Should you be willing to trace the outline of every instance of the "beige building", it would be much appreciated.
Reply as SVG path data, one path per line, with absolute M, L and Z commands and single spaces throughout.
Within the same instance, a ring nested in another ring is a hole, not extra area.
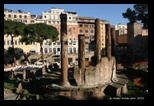
M 11 10 L 7 9 L 4 9 L 4 19 L 6 20 L 10 20 L 20 22 L 22 22 L 26 24 L 31 24 L 35 23 L 35 21 L 37 17 L 36 15 L 32 15 L 31 12 L 24 12 L 20 10 L 16 11 Z
M 105 20 L 101 20 L 100 22 L 101 26 L 100 24 L 101 31 L 100 29 L 101 32 L 100 33 L 102 38 L 101 42 L 102 40 L 101 45 L 102 43 L 102 49 L 104 49 L 106 45 L 105 44 L 105 39 L 106 33 L 105 24 L 111 24 L 109 22 Z
M 34 24 L 36 20 L 37 16 L 36 15 L 32 15 L 31 12 L 24 12 L 20 10 L 16 11 L 11 10 L 7 9 L 4 9 L 4 19 L 6 20 L 10 20 L 20 22 L 22 22 L 26 24 Z M 40 52 L 39 45 L 38 43 L 33 43 L 29 45 L 24 45 L 26 44 L 21 42 L 18 40 L 22 37 L 19 36 L 18 37 L 14 37 L 14 48 L 19 48 L 24 49 L 22 50 L 26 53 L 30 51 Z M 4 49 L 6 49 L 6 50 L 10 47 L 12 47 L 11 40 L 11 36 L 5 35 L 4 36 Z
M 40 45 L 37 43 L 33 43 L 28 45 L 24 45 L 26 44 L 21 42 L 18 40 L 22 37 L 20 36 L 16 37 L 14 37 L 14 48 L 19 48 L 24 49 L 22 50 L 26 53 L 32 51 L 39 52 L 40 50 Z M 4 49 L 6 49 L 6 50 L 10 47 L 12 47 L 11 40 L 11 36 L 5 35 L 4 36 Z

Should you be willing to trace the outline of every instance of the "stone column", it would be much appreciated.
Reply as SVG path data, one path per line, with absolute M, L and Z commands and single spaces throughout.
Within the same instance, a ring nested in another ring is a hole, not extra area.
M 98 19 L 95 19 L 95 36 L 96 48 L 95 52 L 96 64 L 100 62 L 101 60 L 101 48 L 102 50 L 101 45 L 101 40 L 100 27 L 100 19 L 96 18 Z
M 61 22 L 61 62 L 62 76 L 62 83 L 64 86 L 69 85 L 68 78 L 68 45 L 67 30 L 67 15 L 65 14 L 60 14 Z
M 84 35 L 80 35 L 78 36 L 79 40 L 78 42 L 80 43 L 78 43 L 79 45 L 78 51 L 79 49 L 78 56 L 78 60 L 79 68 L 81 71 L 81 83 L 84 84 L 85 80 L 85 71 L 84 73 L 85 67 L 85 36 Z
M 111 49 L 111 56 L 115 56 L 115 28 L 111 28 L 111 46 L 112 44 Z
M 105 27 L 106 25 L 106 48 L 107 52 L 106 50 L 107 54 L 107 58 L 110 59 L 111 57 L 111 33 L 110 24 L 106 24 Z
M 26 78 L 26 70 L 23 70 L 23 80 L 27 79 Z

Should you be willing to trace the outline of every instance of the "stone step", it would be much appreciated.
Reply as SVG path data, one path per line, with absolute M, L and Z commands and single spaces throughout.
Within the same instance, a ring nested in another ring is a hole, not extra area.
M 127 92 L 127 86 L 128 78 L 124 75 L 117 75 L 117 79 L 111 82 L 108 87 L 104 90 L 105 94 L 113 96 L 121 96 L 121 94 L 126 94 Z

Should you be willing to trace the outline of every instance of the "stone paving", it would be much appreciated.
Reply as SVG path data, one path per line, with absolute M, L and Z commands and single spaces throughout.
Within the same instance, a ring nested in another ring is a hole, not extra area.
M 7 95 L 4 91 L 4 100 L 16 100 L 17 96 L 18 95 L 14 93 L 8 94 Z

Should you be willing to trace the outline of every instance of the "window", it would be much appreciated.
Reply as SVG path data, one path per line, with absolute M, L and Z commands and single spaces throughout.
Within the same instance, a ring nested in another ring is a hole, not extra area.
M 17 40 L 15 40 L 15 45 L 17 45 Z
M 69 48 L 69 53 L 73 54 L 71 53 L 73 53 L 72 48 Z
M 25 18 L 27 18 L 26 14 L 24 17 Z
M 88 30 L 85 30 L 85 33 L 88 33 Z
M 22 20 L 18 20 L 18 22 L 22 22 Z
M 86 27 L 88 27 L 88 25 L 83 25 Z
M 7 45 L 9 45 L 9 39 L 7 42 Z
M 14 19 L 15 22 L 17 22 L 17 19 Z
M 46 18 L 46 16 L 43 17 Z
M 85 39 L 89 39 L 89 36 L 86 36 Z
M 49 52 L 52 52 L 52 48 L 49 48 Z
M 46 49 L 45 47 L 44 52 L 47 53 L 47 48 Z
M 6 14 L 4 14 L 4 17 L 6 17 Z
M 31 20 L 31 23 L 34 23 L 34 20 Z
M 8 17 L 11 18 L 11 14 L 8 14 Z
M 51 24 L 51 21 L 48 21 L 49 24 Z
M 93 29 L 92 31 L 91 29 L 91 33 L 94 33 Z
M 79 32 L 82 33 L 82 30 L 80 28 Z
M 23 45 L 22 41 L 21 43 L 20 41 L 20 45 Z
M 10 39 L 8 45 L 11 45 L 11 41 Z
M 54 45 L 56 45 L 55 41 L 53 44 Z
M 60 48 L 57 48 L 57 51 L 60 51 Z
M 80 24 L 79 27 L 82 27 L 84 25 Z
M 4 41 L 4 46 L 5 44 L 5 39 Z
M 89 58 L 85 58 L 85 61 L 89 61 Z
M 22 18 L 22 15 L 19 15 L 19 18 Z
M 57 45 L 60 45 L 60 42 L 58 42 Z
M 102 41 L 104 41 L 104 38 L 102 38 Z
M 17 18 L 16 14 L 15 16 L 14 14 L 14 18 Z
M 71 19 L 71 17 L 68 18 Z
M 27 20 L 22 21 L 25 23 L 27 23 Z

